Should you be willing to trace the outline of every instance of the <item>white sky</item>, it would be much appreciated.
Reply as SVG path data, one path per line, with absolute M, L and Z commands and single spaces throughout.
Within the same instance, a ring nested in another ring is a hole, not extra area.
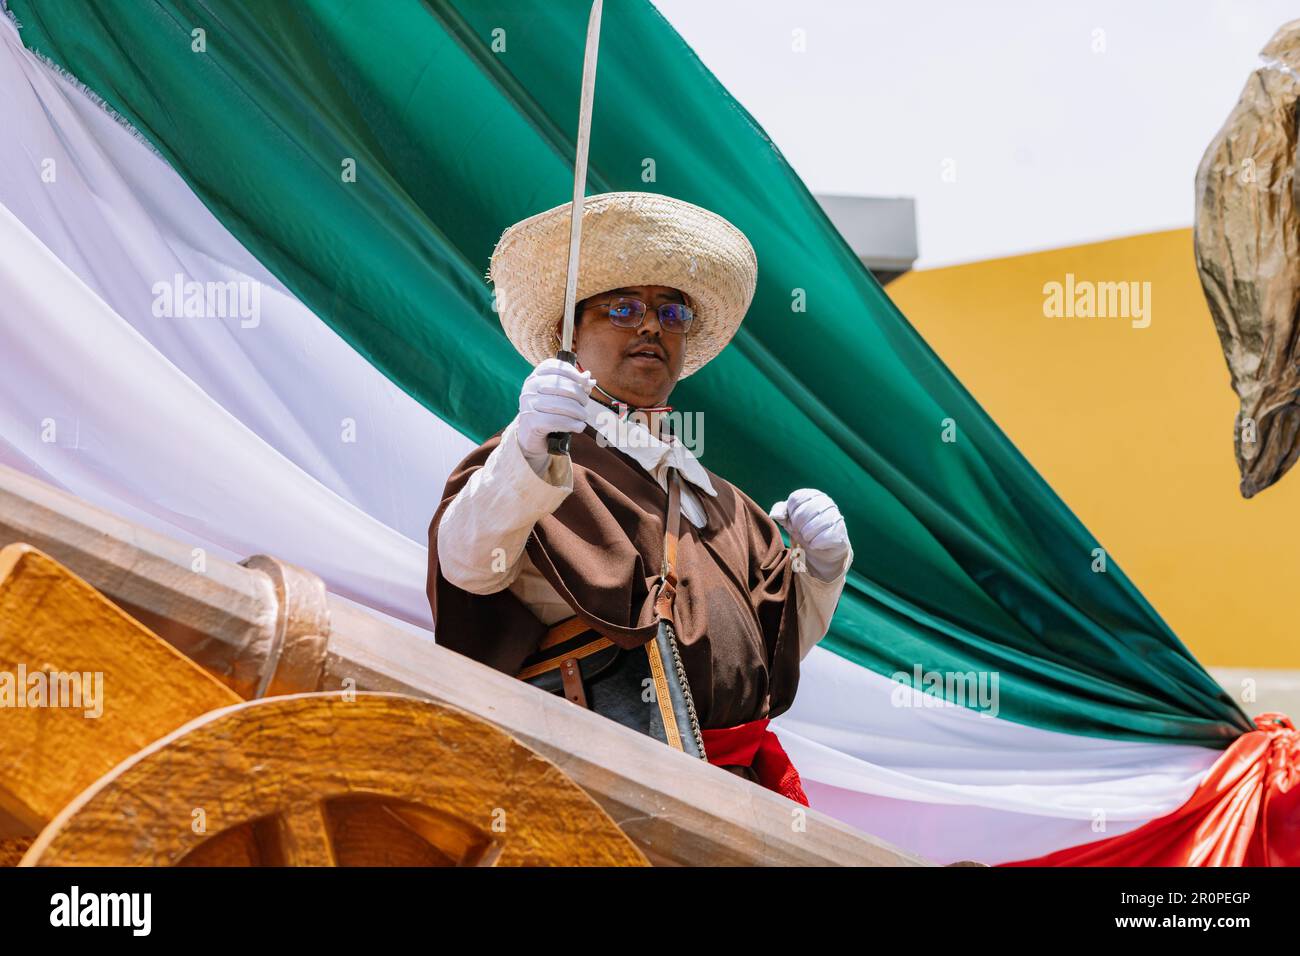
M 931 267 L 1189 225 L 1193 218 L 1193 177 L 1201 155 L 1235 103 L 1260 49 L 1282 23 L 1300 16 L 1297 0 L 808 0 L 652 0 L 707 65 L 762 125 L 812 191 L 916 198 L 921 267 Z M 792 31 L 806 30 L 806 53 L 792 52 Z M 956 182 L 943 181 L 946 159 L 955 161 Z M 1095 30 L 1104 31 L 1105 52 L 1093 53 Z

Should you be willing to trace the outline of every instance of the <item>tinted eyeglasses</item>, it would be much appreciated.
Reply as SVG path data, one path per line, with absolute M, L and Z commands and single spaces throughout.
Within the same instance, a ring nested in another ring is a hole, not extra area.
M 648 308 L 647 304 L 639 299 L 619 296 L 613 297 L 606 302 L 592 303 L 587 309 L 605 311 L 612 324 L 620 328 L 631 329 L 638 328 L 644 321 Z M 662 329 L 670 333 L 684 334 L 688 331 L 693 321 L 693 312 L 690 307 L 682 303 L 667 302 L 660 305 L 656 310 L 659 323 Z

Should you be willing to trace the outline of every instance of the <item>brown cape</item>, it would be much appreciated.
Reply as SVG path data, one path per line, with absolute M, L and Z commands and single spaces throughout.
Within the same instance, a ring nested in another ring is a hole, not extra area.
M 702 728 L 719 728 L 781 714 L 793 704 L 800 662 L 794 575 L 788 551 L 773 520 L 749 496 L 709 471 L 717 497 L 697 492 L 708 519 L 702 530 L 683 517 L 678 555 L 678 585 L 674 618 L 683 660 Z M 543 577 L 583 620 L 622 647 L 636 648 L 654 637 L 656 626 L 652 601 L 661 565 L 667 494 L 639 464 L 615 448 L 599 443 L 594 428 L 571 436 L 574 490 L 553 514 L 538 521 L 528 539 L 525 551 Z M 449 583 L 439 571 L 437 540 L 439 524 L 447 506 L 502 439 L 500 431 L 463 460 L 449 478 L 429 530 L 428 592 L 439 644 L 513 675 L 548 630 L 510 590 L 476 596 Z M 491 562 L 490 552 L 476 559 Z

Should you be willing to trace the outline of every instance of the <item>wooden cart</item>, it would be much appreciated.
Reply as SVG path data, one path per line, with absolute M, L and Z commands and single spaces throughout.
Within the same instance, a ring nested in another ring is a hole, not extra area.
M 436 645 L 426 635 L 370 614 L 328 592 L 316 575 L 265 555 L 229 563 L 132 524 L 14 470 L 0 467 L 0 865 L 925 865 L 923 861 L 845 825 Z

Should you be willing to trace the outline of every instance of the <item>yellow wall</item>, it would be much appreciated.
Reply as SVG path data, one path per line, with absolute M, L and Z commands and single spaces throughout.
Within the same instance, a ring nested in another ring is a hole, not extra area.
M 1237 403 L 1195 270 L 1191 230 L 1178 230 L 910 274 L 888 286 L 891 297 L 970 391 L 1121 566 L 1203 665 L 1300 668 L 1300 628 L 1292 604 L 1300 585 L 1300 468 L 1250 501 L 1241 499 L 1233 453 L 1233 426 Z M 1043 284 L 1064 281 L 1067 271 L 1079 280 L 1151 282 L 1151 324 L 1139 330 L 1127 318 L 1045 318 Z

